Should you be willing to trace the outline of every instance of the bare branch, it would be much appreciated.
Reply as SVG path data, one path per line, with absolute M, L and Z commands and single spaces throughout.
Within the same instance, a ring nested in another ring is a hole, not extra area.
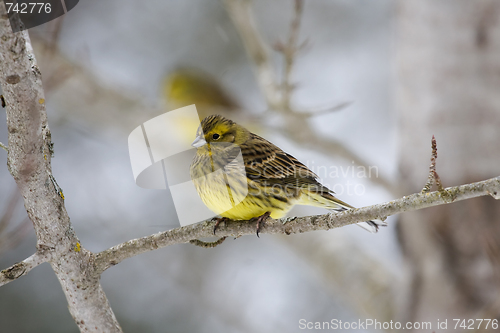
M 4 233 L 0 235 L 0 254 L 8 250 L 16 247 L 28 233 L 31 228 L 31 222 L 27 216 L 26 218 L 19 223 L 14 229 Z
M 304 4 L 303 0 L 295 0 L 294 12 L 294 16 L 291 23 L 290 32 L 287 44 L 282 47 L 281 50 L 283 53 L 285 59 L 284 64 L 284 69 L 282 86 L 283 92 L 283 106 L 285 110 L 290 110 L 290 104 L 291 94 L 295 85 L 291 83 L 291 74 L 293 67 L 295 58 L 300 48 L 297 46 L 301 20 Z
M 432 169 L 432 175 L 433 173 L 435 183 L 439 191 L 443 191 L 444 189 L 439 176 L 436 170 L 435 162 L 437 158 L 437 144 L 435 138 L 433 134 L 432 141 L 432 146 L 434 162 L 434 165 Z
M 426 183 L 421 192 L 424 193 L 430 192 L 431 189 L 435 179 L 434 177 L 434 173 L 436 165 L 435 160 L 436 162 L 437 154 L 437 150 L 436 148 L 434 136 L 433 137 L 432 142 L 432 146 L 431 163 L 429 168 L 429 172 L 428 179 Z
M 278 130 L 288 138 L 301 146 L 316 150 L 328 156 L 334 154 L 353 162 L 368 169 L 369 164 L 340 142 L 330 138 L 320 137 L 317 133 L 307 122 L 307 118 L 314 114 L 305 111 L 297 112 L 290 107 L 290 95 L 278 94 L 273 68 L 265 44 L 256 29 L 248 0 L 224 0 L 225 7 L 229 15 L 240 34 L 240 36 L 250 58 L 256 66 L 257 78 L 260 88 L 265 97 L 270 110 L 287 114 L 286 126 Z M 286 51 L 289 56 L 285 56 L 287 63 L 285 73 L 288 72 L 286 80 L 289 80 L 290 73 L 293 67 L 293 57 L 296 53 L 298 34 L 303 7 L 302 1 L 296 1 L 295 14 L 292 22 L 288 48 L 294 52 Z M 394 184 L 382 176 L 369 179 L 376 184 L 381 185 L 395 195 L 399 195 L 397 189 Z M 288 46 L 281 45 L 283 52 Z
M 322 215 L 267 220 L 261 229 L 260 234 L 283 234 L 287 235 L 319 230 L 328 230 L 359 222 L 376 219 L 383 219 L 391 215 L 464 200 L 480 196 L 491 195 L 498 199 L 500 191 L 500 176 L 488 180 L 454 187 L 446 188 L 444 192 L 418 193 L 385 203 L 341 212 Z M 108 268 L 130 257 L 174 244 L 187 243 L 194 239 L 213 236 L 214 221 L 206 221 L 197 224 L 186 226 L 140 238 L 128 241 L 96 254 L 94 265 L 95 271 L 100 274 Z M 256 228 L 255 222 L 245 221 L 228 221 L 224 228 L 218 229 L 217 234 L 224 237 L 230 236 L 237 237 L 244 235 L 254 235 Z
M 17 279 L 22 276 L 26 275 L 30 270 L 43 263 L 48 261 L 47 254 L 42 252 L 36 252 L 36 253 L 24 260 L 4 270 L 0 271 L 0 286 L 4 285 Z
M 8 152 L 8 147 L 1 142 L 0 143 L 0 148 L 1 148 Z
M 0 217 L 0 254 L 10 249 L 16 247 L 23 238 L 28 232 L 31 226 L 31 222 L 27 216 L 11 230 L 7 231 L 6 230 L 11 222 L 15 210 L 18 204 L 21 200 L 17 186 L 12 191 L 10 198 L 7 202 L 5 209 L 3 213 Z
M 239 33 L 248 54 L 256 66 L 257 78 L 258 82 L 270 108 L 275 109 L 281 109 L 281 98 L 277 86 L 274 71 L 270 59 L 269 52 L 266 46 L 256 28 L 255 23 L 251 14 L 250 1 L 246 0 L 224 0 L 225 7 L 232 21 Z
M 443 191 L 445 187 L 443 187 L 439 176 L 437 173 L 436 169 L 437 151 L 437 144 L 434 135 L 432 137 L 431 144 L 432 150 L 431 159 L 431 163 L 429 169 L 429 174 L 428 179 L 423 189 L 422 188 L 422 193 L 425 193 L 430 191 L 432 187 L 433 184 L 435 183 L 439 191 Z
M 93 331 L 122 332 L 111 309 L 99 282 L 99 277 L 89 274 L 91 253 L 82 247 L 74 232 L 64 205 L 64 199 L 52 182 L 51 159 L 52 144 L 45 106 L 45 100 L 41 77 L 27 30 L 13 33 L 3 1 L 0 5 L 0 83 L 6 106 L 8 137 L 9 148 L 7 161 L 9 170 L 22 194 L 28 215 L 33 224 L 37 238 L 37 248 L 50 252 L 48 260 L 60 282 L 67 299 L 70 312 L 81 331 Z M 36 263 L 35 258 L 27 264 L 20 264 L 4 274 L 9 279 L 25 274 L 31 264 Z
M 0 218 L 0 234 L 6 229 L 9 224 L 11 220 L 18 202 L 20 198 L 17 188 L 13 188 L 9 199 L 6 205 L 5 210 Z
M 331 106 L 322 108 L 312 109 L 302 111 L 300 110 L 294 110 L 297 114 L 309 117 L 312 117 L 324 115 L 343 110 L 349 106 L 353 103 L 352 101 L 348 101 L 346 102 L 342 102 L 336 105 Z

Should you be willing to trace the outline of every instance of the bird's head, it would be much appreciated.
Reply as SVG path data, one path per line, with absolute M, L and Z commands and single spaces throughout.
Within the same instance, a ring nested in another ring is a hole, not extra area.
M 232 121 L 219 115 L 212 115 L 203 119 L 200 126 L 197 131 L 196 138 L 192 144 L 193 147 L 200 148 L 208 144 L 223 143 L 227 143 L 220 146 L 227 146 L 227 144 L 235 144 L 240 145 L 249 139 L 250 133 L 248 130 Z

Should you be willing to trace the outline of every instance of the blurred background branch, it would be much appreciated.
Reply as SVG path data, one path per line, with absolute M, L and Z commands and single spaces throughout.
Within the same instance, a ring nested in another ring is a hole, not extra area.
M 251 14 L 251 1 L 247 0 L 223 0 L 226 9 L 234 25 L 238 31 L 244 43 L 245 49 L 255 65 L 256 71 L 256 78 L 261 88 L 261 92 L 265 95 L 269 108 L 279 110 L 283 108 L 281 95 L 274 71 L 270 59 L 269 50 L 263 42 L 257 30 L 255 22 Z
M 294 13 L 287 43 L 281 44 L 278 48 L 284 57 L 284 68 L 283 81 L 281 85 L 277 83 L 276 75 L 270 60 L 269 49 L 259 34 L 252 15 L 251 2 L 247 0 L 223 0 L 229 16 L 240 34 L 241 39 L 249 56 L 256 68 L 256 76 L 262 93 L 265 97 L 269 110 L 283 114 L 282 125 L 272 127 L 277 130 L 295 143 L 309 149 L 313 149 L 328 156 L 335 155 L 343 158 L 367 169 L 370 164 L 351 150 L 347 148 L 340 142 L 323 136 L 319 137 L 316 130 L 311 127 L 308 121 L 309 116 L 314 115 L 313 111 L 296 111 L 291 104 L 292 91 L 295 85 L 291 82 L 291 78 L 296 56 L 301 47 L 298 43 L 298 38 L 300 30 L 300 22 L 303 12 L 304 3 L 300 0 L 295 0 Z M 395 185 L 383 176 L 383 174 L 369 179 L 375 183 L 383 187 L 397 197 L 399 194 Z M 327 109 L 333 112 L 349 105 L 351 103 L 342 103 Z M 261 126 L 269 125 L 268 115 L 261 122 Z M 277 87 L 281 87 L 279 94 Z
M 0 218 L 0 255 L 11 249 L 15 248 L 28 232 L 31 225 L 30 221 L 27 216 L 19 223 L 12 223 L 15 210 L 21 202 L 21 198 L 18 189 L 14 188 L 11 192 L 10 198 L 7 202 L 2 215 Z M 9 225 L 14 225 L 13 227 L 9 228 Z

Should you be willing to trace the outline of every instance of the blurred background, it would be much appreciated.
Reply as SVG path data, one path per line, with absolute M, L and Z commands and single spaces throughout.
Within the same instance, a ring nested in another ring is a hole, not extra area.
M 389 0 L 243 1 L 167 1 L 85 0 L 66 15 L 29 31 L 42 73 L 54 149 L 53 174 L 64 191 L 66 207 L 83 246 L 96 253 L 124 241 L 179 226 L 169 190 L 145 190 L 134 184 L 126 139 L 132 130 L 147 120 L 179 107 L 195 103 L 201 116 L 220 112 L 263 136 L 307 164 L 339 198 L 357 207 L 380 203 L 422 190 L 427 178 L 433 134 L 438 144 L 437 170 L 445 187 L 487 179 L 500 174 L 500 4 L 494 0 Z M 202 249 L 189 244 L 175 245 L 129 259 L 103 273 L 102 284 L 124 332 L 300 332 L 299 321 L 314 322 L 373 320 L 432 323 L 432 330 L 438 331 L 437 320 L 448 320 L 448 331 L 456 331 L 454 318 L 500 319 L 500 203 L 488 196 L 392 217 L 378 234 L 370 234 L 355 226 L 291 236 L 249 236 L 227 241 L 214 249 Z M 0 322 L 7 332 L 78 332 L 57 279 L 48 264 L 43 264 L 21 279 L 0 288 Z M 0 153 L 0 219 L 0 267 L 4 269 L 34 253 L 36 239 L 14 181 L 6 168 L 6 151 Z M 250 30 L 259 34 L 259 43 L 264 47 L 266 67 L 255 61 Z M 292 216 L 326 213 L 321 208 L 299 207 L 290 212 Z M 0 142 L 7 142 L 5 113 L 0 111 Z M 262 74 L 272 74 L 273 84 L 266 84 Z M 185 133 L 185 141 L 194 139 L 194 133 Z M 378 331 L 372 328 L 351 331 Z

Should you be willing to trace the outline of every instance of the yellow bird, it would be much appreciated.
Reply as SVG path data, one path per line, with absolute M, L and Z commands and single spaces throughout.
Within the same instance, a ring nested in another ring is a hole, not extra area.
M 197 150 L 190 167 L 191 178 L 200 197 L 207 207 L 223 218 L 217 220 L 214 232 L 222 219 L 244 220 L 257 219 L 257 237 L 261 225 L 269 216 L 275 219 L 283 217 L 295 205 L 308 205 L 333 210 L 342 211 L 354 207 L 334 197 L 334 192 L 318 182 L 318 176 L 295 158 L 265 139 L 249 131 L 242 126 L 219 115 L 212 115 L 203 119 L 192 144 Z M 357 224 L 370 232 L 377 232 L 379 226 L 386 226 L 386 222 L 375 220 Z

